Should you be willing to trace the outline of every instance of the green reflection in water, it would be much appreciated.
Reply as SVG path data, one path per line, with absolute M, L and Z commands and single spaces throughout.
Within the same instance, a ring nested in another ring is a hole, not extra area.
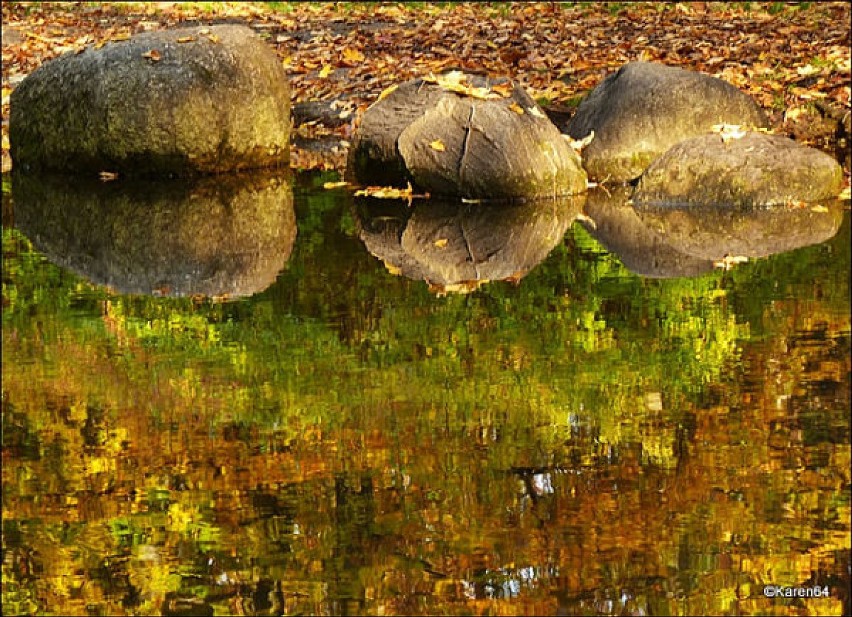
M 320 189 L 329 176 L 295 177 L 296 242 L 275 283 L 249 298 L 230 302 L 118 294 L 50 264 L 17 229 L 3 231 L 3 612 L 54 614 L 460 614 L 693 614 L 841 614 L 849 568 L 849 215 L 831 241 L 690 278 L 652 279 L 633 275 L 577 222 L 545 260 L 517 283 L 491 282 L 466 295 L 435 296 L 423 282 L 392 275 L 361 243 L 356 210 L 344 194 Z M 831 597 L 797 601 L 762 597 L 765 584 L 829 586 Z

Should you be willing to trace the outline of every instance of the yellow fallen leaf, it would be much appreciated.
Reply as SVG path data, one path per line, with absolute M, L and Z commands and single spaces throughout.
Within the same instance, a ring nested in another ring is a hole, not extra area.
M 384 261 L 385 269 L 391 274 L 397 276 L 401 275 L 402 271 L 400 267 L 397 266 L 386 261 Z
M 437 139 L 429 143 L 429 146 L 433 149 L 437 151 L 445 151 L 445 146 L 443 142 L 439 139 Z
M 825 213 L 830 211 L 827 207 L 818 204 L 811 207 L 812 211 L 820 213 Z
M 852 187 L 846 185 L 841 191 L 836 198 L 842 200 L 848 200 L 852 199 Z
M 155 49 L 152 49 L 142 54 L 142 57 L 149 59 L 154 62 L 158 62 L 161 58 L 160 52 Z
M 324 79 L 326 78 L 332 73 L 333 69 L 330 65 L 324 65 L 318 74 L 319 78 Z
M 337 182 L 326 182 L 323 184 L 323 188 L 328 190 L 333 189 L 344 187 L 349 185 L 349 183 L 345 181 L 341 181 Z
M 523 115 L 525 113 L 523 108 L 519 105 L 518 104 L 513 102 L 513 103 L 508 106 L 508 108 L 514 112 L 519 115 Z
M 185 43 L 194 41 L 197 39 L 193 36 L 186 36 L 182 37 L 179 37 L 177 40 L 178 43 Z
M 435 247 L 442 248 L 448 245 L 448 239 L 444 238 L 437 240 L 433 243 Z
M 219 43 L 220 41 L 219 37 L 218 36 L 211 33 L 210 33 L 206 35 L 208 39 L 209 40 L 214 43 Z
M 356 64 L 363 62 L 365 58 L 364 54 L 357 50 L 346 47 L 343 51 L 342 54 L 344 60 L 350 63 Z
M 392 93 L 398 88 L 398 84 L 393 84 L 382 91 L 378 97 L 377 101 L 381 101 Z

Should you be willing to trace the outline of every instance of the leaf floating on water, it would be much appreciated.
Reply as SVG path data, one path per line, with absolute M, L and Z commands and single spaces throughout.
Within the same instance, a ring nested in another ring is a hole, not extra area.
M 104 182 L 112 181 L 118 178 L 118 173 L 115 172 L 101 171 L 99 175 L 100 180 Z
M 154 62 L 160 62 L 161 56 L 158 50 L 152 49 L 142 54 L 142 57 L 149 59 Z
M 325 182 L 322 187 L 327 190 L 335 189 L 347 186 L 349 185 L 349 182 L 343 181 L 336 182 Z
M 525 113 L 523 108 L 519 105 L 517 103 L 513 103 L 508 106 L 509 109 L 519 115 L 523 115 Z
M 719 124 L 711 126 L 712 131 L 718 133 L 721 137 L 724 143 L 734 139 L 739 139 L 745 136 L 748 132 L 739 125 Z
M 429 143 L 429 146 L 434 150 L 443 152 L 446 149 L 444 143 L 439 139 L 437 139 Z
M 748 260 L 748 258 L 744 256 L 734 256 L 726 255 L 722 260 L 714 261 L 713 264 L 714 267 L 726 270 L 730 270 L 736 265 L 742 263 L 746 263 Z
M 448 239 L 446 238 L 436 240 L 433 244 L 434 246 L 438 248 L 444 248 L 448 243 Z

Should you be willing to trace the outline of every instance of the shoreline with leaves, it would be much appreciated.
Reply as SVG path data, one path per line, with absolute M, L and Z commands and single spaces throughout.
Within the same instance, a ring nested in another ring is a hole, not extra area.
M 630 60 L 647 60 L 711 74 L 724 79 L 750 95 L 767 112 L 776 131 L 835 154 L 848 148 L 850 105 L 850 8 L 843 2 L 785 4 L 764 2 L 746 3 L 380 3 L 140 2 L 122 3 L 52 2 L 42 3 L 12 2 L 3 4 L 2 137 L 2 170 L 10 171 L 8 128 L 10 94 L 24 77 L 46 61 L 62 54 L 126 38 L 139 32 L 198 24 L 239 23 L 249 26 L 276 51 L 289 74 L 295 122 L 291 166 L 304 169 L 341 169 L 352 120 L 388 87 L 411 78 L 454 68 L 511 76 L 553 114 L 569 117 L 583 96 L 611 72 Z M 843 163 L 848 183 L 849 157 Z

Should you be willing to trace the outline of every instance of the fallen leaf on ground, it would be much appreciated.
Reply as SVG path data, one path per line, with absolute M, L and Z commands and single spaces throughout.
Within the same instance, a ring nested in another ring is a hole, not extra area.
M 742 263 L 746 263 L 748 260 L 748 258 L 744 256 L 734 256 L 726 255 L 722 260 L 714 261 L 713 266 L 717 268 L 728 270 L 732 269 L 736 265 Z
M 437 139 L 429 143 L 429 146 L 433 149 L 437 151 L 445 151 L 445 146 L 443 142 L 439 139 Z
M 433 243 L 435 247 L 442 248 L 448 245 L 448 239 L 444 238 L 437 240 Z
M 142 57 L 149 59 L 154 62 L 160 61 L 161 57 L 160 53 L 156 49 L 152 49 L 142 54 Z

